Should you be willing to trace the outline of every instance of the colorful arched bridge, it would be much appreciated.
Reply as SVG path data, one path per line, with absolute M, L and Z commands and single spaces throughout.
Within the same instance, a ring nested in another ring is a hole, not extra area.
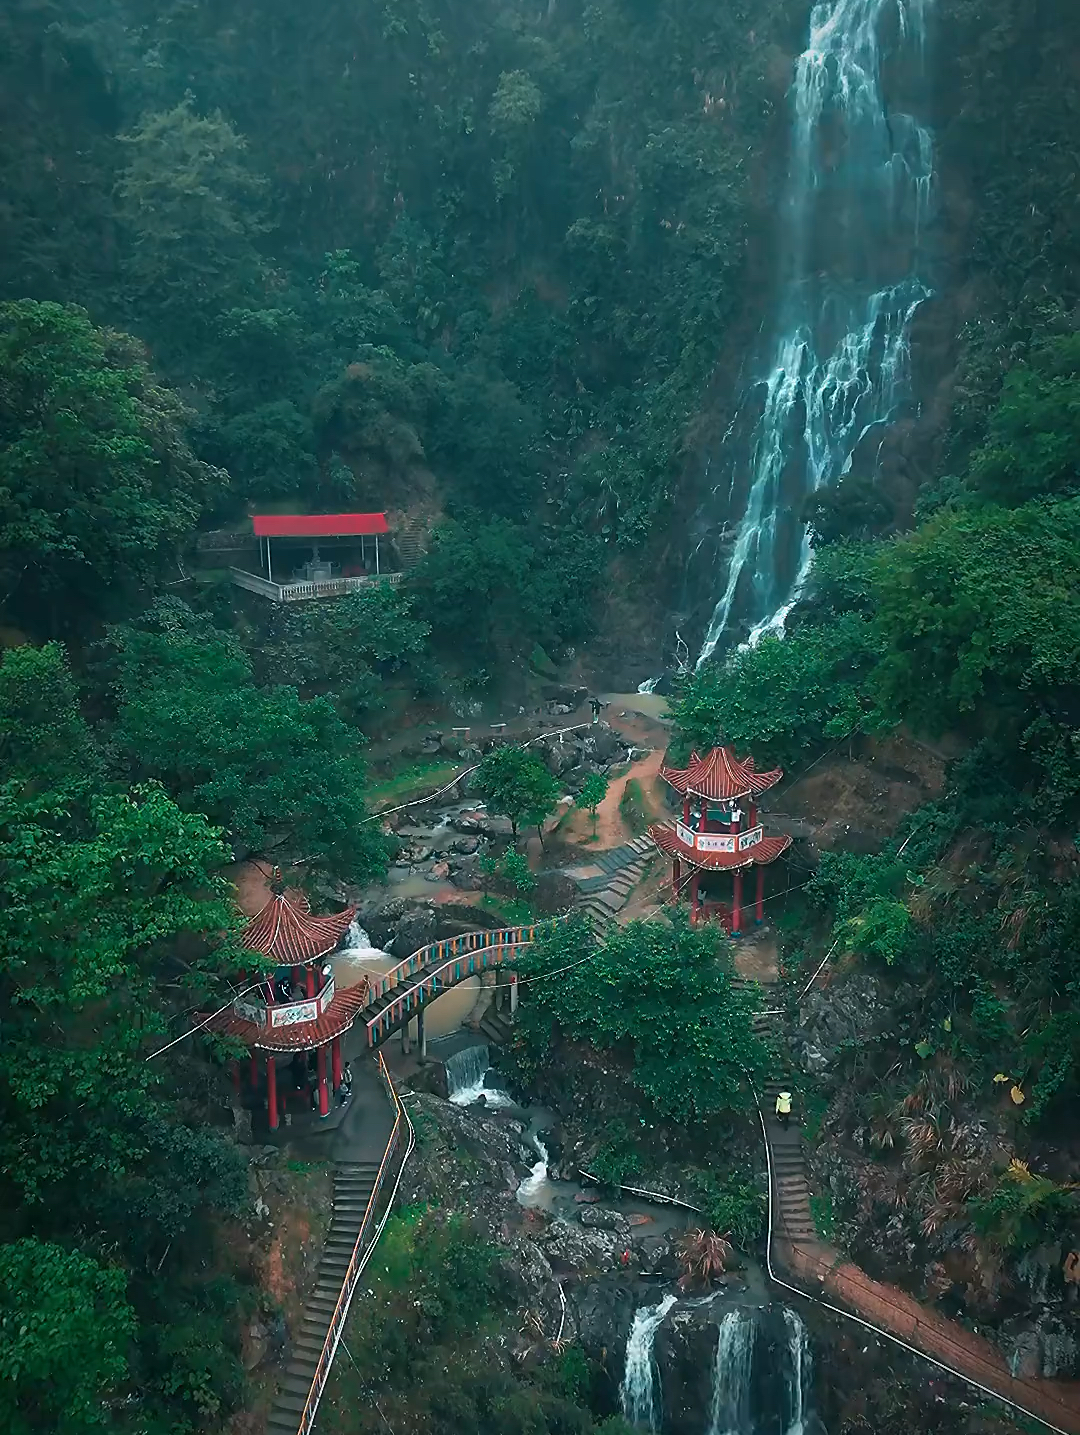
M 531 945 L 541 933 L 553 931 L 558 923 L 557 919 L 548 922 L 515 927 L 469 932 L 424 946 L 386 973 L 369 981 L 362 1013 L 368 1048 L 375 1048 L 439 996 L 470 977 L 492 968 L 512 964 L 518 952 Z M 511 977 L 511 1009 L 516 1005 L 516 977 Z

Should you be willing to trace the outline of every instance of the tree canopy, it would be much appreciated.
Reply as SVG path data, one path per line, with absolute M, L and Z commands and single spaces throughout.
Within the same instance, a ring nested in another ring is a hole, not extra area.
M 117 611 L 134 586 L 148 583 L 175 559 L 177 544 L 191 531 L 200 512 L 225 481 L 225 475 L 194 458 L 186 442 L 189 416 L 176 395 L 156 382 L 140 347 L 128 336 L 95 326 L 84 311 L 73 306 L 28 301 L 0 304 L 0 580 L 18 613 L 40 606 L 53 630 L 71 623 L 86 605 L 98 612 Z
M 354 881 L 385 871 L 388 850 L 377 826 L 365 822 L 363 736 L 344 722 L 328 698 L 301 699 L 294 687 L 256 687 L 248 660 L 232 638 L 196 617 L 180 603 L 172 599 L 151 612 L 146 622 L 112 630 L 117 710 L 112 742 L 120 770 L 128 781 L 160 780 L 186 809 L 205 812 L 246 846 L 260 851 L 286 843 L 296 856 Z
M 509 818 L 515 840 L 521 825 L 540 827 L 545 819 L 555 810 L 560 792 L 559 785 L 537 752 L 516 746 L 501 746 L 493 749 L 483 757 L 476 776 L 476 785 L 492 812 Z
M 525 957 L 521 973 L 535 978 L 558 968 L 559 979 L 529 985 L 520 1020 L 527 1043 L 544 1050 L 555 1031 L 572 1040 L 581 1039 L 627 1058 L 633 1083 L 663 1115 L 686 1121 L 716 1112 L 745 1109 L 753 1100 L 749 1081 L 759 1082 L 768 1068 L 769 1052 L 751 1024 L 761 998 L 755 987 L 736 983 L 728 939 L 714 923 L 692 929 L 682 913 L 669 920 L 638 921 L 609 929 L 598 946 L 585 922 L 574 921 L 541 938 Z

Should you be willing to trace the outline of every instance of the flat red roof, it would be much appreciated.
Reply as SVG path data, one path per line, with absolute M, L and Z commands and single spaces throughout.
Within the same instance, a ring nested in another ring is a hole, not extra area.
M 368 536 L 388 533 L 388 526 L 385 513 L 362 514 L 254 515 L 252 519 L 255 535 L 261 537 L 286 537 L 309 538 L 343 536 Z

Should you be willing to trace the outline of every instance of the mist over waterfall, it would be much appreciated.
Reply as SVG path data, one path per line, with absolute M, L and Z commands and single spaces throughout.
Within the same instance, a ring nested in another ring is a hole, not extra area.
M 905 109 L 925 102 L 929 0 L 819 0 L 811 13 L 809 45 L 797 61 L 792 93 L 793 123 L 789 170 L 781 211 L 780 272 L 775 324 L 765 326 L 765 349 L 719 450 L 710 461 L 711 492 L 703 515 L 716 543 L 700 542 L 697 562 L 715 552 L 714 605 L 698 662 L 706 660 L 718 647 L 780 631 L 809 573 L 812 557 L 804 516 L 808 496 L 850 471 L 857 451 L 859 472 L 874 473 L 881 432 L 903 412 L 909 398 L 910 328 L 917 309 L 932 294 L 924 274 L 923 239 L 933 200 L 934 150 L 931 132 Z

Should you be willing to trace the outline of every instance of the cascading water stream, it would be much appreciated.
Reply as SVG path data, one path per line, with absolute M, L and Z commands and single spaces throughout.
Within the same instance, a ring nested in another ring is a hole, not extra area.
M 532 1167 L 528 1176 L 521 1181 L 516 1193 L 517 1200 L 522 1205 L 528 1207 L 534 1205 L 548 1180 L 549 1151 L 537 1132 L 531 1139 L 540 1159 Z
M 786 1331 L 789 1361 L 786 1376 L 788 1387 L 788 1416 L 785 1435 L 805 1435 L 807 1416 L 811 1406 L 812 1384 L 812 1357 L 809 1336 L 803 1323 L 795 1311 L 785 1308 L 783 1314 Z
M 657 1330 L 676 1301 L 676 1297 L 668 1294 L 658 1304 L 640 1308 L 636 1311 L 627 1342 L 625 1371 L 621 1389 L 622 1409 L 628 1421 L 656 1433 L 659 1428 L 659 1414 L 656 1403 L 658 1376 L 654 1368 L 653 1349 Z
M 908 395 L 911 320 L 931 292 L 923 278 L 922 240 L 932 201 L 934 153 L 931 133 L 910 115 L 889 108 L 881 71 L 886 45 L 891 68 L 921 88 L 926 68 L 927 13 L 933 0 L 819 0 L 811 14 L 809 46 L 795 65 L 793 149 L 784 205 L 778 321 L 762 374 L 746 395 L 721 447 L 721 481 L 712 492 L 724 521 L 741 512 L 720 595 L 712 612 L 698 664 L 743 633 L 752 644 L 765 633 L 781 631 L 809 572 L 812 554 L 803 514 L 807 496 L 849 471 L 857 448 L 898 416 Z
M 756 1322 L 748 1310 L 736 1309 L 726 1313 L 720 1326 L 717 1344 L 708 1435 L 747 1435 L 751 1430 L 751 1379 Z

